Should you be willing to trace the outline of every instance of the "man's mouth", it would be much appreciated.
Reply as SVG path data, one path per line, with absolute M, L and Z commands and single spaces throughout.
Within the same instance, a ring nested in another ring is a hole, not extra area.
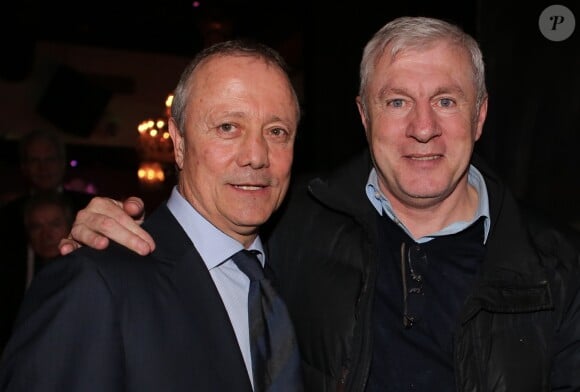
M 239 189 L 246 190 L 259 190 L 263 188 L 264 188 L 264 186 L 250 185 L 234 185 L 234 187 Z
M 434 154 L 436 155 L 408 155 L 407 157 L 410 159 L 420 161 L 427 161 L 439 159 L 443 156 L 439 154 Z

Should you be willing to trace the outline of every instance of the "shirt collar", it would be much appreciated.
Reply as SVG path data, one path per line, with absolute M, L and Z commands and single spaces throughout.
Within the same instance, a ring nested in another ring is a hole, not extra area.
M 483 175 L 471 164 L 468 170 L 468 182 L 478 192 L 478 204 L 475 216 L 472 220 L 455 222 L 437 232 L 414 240 L 420 243 L 427 242 L 436 237 L 446 235 L 457 233 L 465 229 L 481 217 L 484 217 L 484 243 L 486 242 L 489 234 L 490 226 L 490 222 L 489 203 L 487 189 Z M 381 216 L 385 213 L 391 219 L 397 224 L 412 238 L 413 238 L 409 231 L 397 217 L 393 209 L 391 204 L 384 194 L 380 191 L 376 169 L 372 167 L 366 186 L 366 192 L 368 199 Z

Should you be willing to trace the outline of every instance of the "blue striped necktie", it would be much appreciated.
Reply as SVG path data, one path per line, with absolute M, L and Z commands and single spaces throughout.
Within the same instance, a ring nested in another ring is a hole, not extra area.
M 254 383 L 254 392 L 292 392 L 303 391 L 299 352 L 292 324 L 284 302 L 274 289 L 270 280 L 265 277 L 263 269 L 257 257 L 252 251 L 243 250 L 233 255 L 232 259 L 241 271 L 245 273 L 250 280 L 250 286 L 248 298 L 248 308 L 251 352 Z

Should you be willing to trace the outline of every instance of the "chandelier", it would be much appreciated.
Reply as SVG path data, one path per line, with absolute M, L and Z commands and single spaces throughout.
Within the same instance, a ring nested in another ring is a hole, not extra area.
M 170 110 L 173 98 L 173 94 L 169 94 L 165 102 L 165 111 L 163 117 L 146 119 L 139 124 L 137 128 L 139 136 L 137 148 L 141 161 L 137 174 L 140 182 L 146 185 L 155 185 L 162 184 L 166 178 L 166 172 L 172 165 L 174 161 L 173 144 L 170 135 L 168 131 L 167 122 L 170 116 Z

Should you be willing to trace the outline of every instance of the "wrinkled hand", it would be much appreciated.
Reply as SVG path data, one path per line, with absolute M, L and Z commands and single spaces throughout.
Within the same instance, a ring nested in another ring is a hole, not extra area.
M 60 252 L 63 256 L 84 245 L 97 249 L 105 249 L 109 244 L 110 239 L 141 255 L 146 255 L 154 250 L 155 244 L 151 236 L 144 230 L 140 226 L 144 219 L 144 203 L 139 197 L 129 197 L 123 202 L 104 197 L 94 197 L 86 207 L 78 212 L 70 234 L 67 238 L 61 240 L 59 246 Z

